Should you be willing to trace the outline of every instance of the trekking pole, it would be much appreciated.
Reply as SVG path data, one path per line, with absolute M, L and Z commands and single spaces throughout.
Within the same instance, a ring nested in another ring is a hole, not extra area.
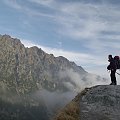
M 119 76 L 120 74 L 120 73 L 116 72 Z

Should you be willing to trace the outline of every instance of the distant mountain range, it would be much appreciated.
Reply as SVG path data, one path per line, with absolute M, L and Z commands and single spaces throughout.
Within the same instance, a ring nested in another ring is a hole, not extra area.
M 14 106 L 14 103 L 17 107 L 12 107 L 12 108 L 11 110 L 5 109 L 9 114 L 7 114 L 8 116 L 13 113 L 10 113 L 12 109 L 16 110 L 21 111 L 21 110 L 27 108 L 25 109 L 31 108 L 38 109 L 41 105 L 45 112 L 44 111 L 45 119 L 44 117 L 40 120 L 45 120 L 49 118 L 49 114 L 53 114 L 54 111 L 60 108 L 66 104 L 79 90 L 81 90 L 84 85 L 89 85 L 93 81 L 89 82 L 91 77 L 96 81 L 105 81 L 99 76 L 98 76 L 90 74 L 84 70 L 81 66 L 77 66 L 74 62 L 70 62 L 69 60 L 62 56 L 56 57 L 55 58 L 53 54 L 48 54 L 43 51 L 42 49 L 35 46 L 28 48 L 23 45 L 19 39 L 10 37 L 9 35 L 0 35 L 0 87 L 1 99 L 2 103 L 4 103 Z M 19 117 L 17 118 L 21 119 L 19 113 L 19 112 L 16 113 L 14 118 Z M 0 114 L 2 114 L 3 109 L 1 110 L 0 108 Z M 20 109 L 17 108 L 20 104 L 21 105 Z M 39 115 L 40 109 L 37 111 Z M 59 102 L 63 99 L 62 103 Z M 25 116 L 25 119 L 27 119 L 27 116 Z M 13 96 L 18 96 L 14 98 Z M 26 111 L 25 114 L 27 115 Z M 59 100 L 57 98 L 58 96 Z M 52 101 L 55 100 L 55 102 Z M 4 120 L 3 117 L 2 120 Z M 50 98 L 53 97 L 55 98 Z M 42 105 L 40 104 L 43 103 Z M 20 115 L 23 116 L 25 115 Z

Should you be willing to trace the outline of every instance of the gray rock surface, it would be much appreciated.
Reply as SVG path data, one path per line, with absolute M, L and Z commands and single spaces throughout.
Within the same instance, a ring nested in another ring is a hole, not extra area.
M 80 120 L 120 120 L 120 86 L 118 85 L 119 86 L 109 85 L 104 85 L 100 86 L 96 86 L 91 88 L 82 96 L 81 95 L 80 106 Z

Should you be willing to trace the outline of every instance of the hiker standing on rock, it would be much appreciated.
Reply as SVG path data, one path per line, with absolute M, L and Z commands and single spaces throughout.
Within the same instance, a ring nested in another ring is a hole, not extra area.
M 110 63 L 107 67 L 107 69 L 111 71 L 110 75 L 111 79 L 111 84 L 109 85 L 117 85 L 115 73 L 116 73 L 116 66 L 114 58 L 113 59 L 112 55 L 108 55 L 108 60 Z

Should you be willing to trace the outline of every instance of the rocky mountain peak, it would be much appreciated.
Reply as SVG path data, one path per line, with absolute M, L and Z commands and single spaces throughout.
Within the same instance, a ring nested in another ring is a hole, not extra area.
M 42 49 L 35 46 L 28 48 L 27 48 L 22 44 L 20 40 L 16 38 L 12 38 L 11 36 L 7 35 L 2 35 L 0 38 L 0 50 L 1 48 L 0 55 L 0 66 L 1 64 L 0 72 L 1 78 L 0 76 L 1 81 L 3 81 L 6 87 L 11 86 L 10 88 L 15 89 L 14 91 L 18 91 L 16 89 L 23 93 L 29 92 L 32 90 L 39 89 L 43 88 L 51 90 L 58 90 L 56 89 L 63 90 L 67 90 L 68 88 L 66 85 L 65 80 L 70 81 L 72 85 L 72 86 L 76 87 L 74 82 L 71 82 L 72 81 L 69 73 L 68 73 L 70 69 L 72 72 L 75 72 L 80 75 L 88 73 L 81 67 L 79 67 L 73 62 L 71 62 L 66 58 L 62 56 L 56 57 L 55 58 L 53 54 L 48 54 L 42 50 Z M 67 70 L 67 74 L 66 75 L 61 77 L 62 74 L 60 73 L 65 73 Z
M 5 43 L 6 41 L 6 45 L 8 43 L 12 43 L 9 45 L 21 45 L 22 44 L 20 40 L 16 38 L 13 38 L 9 35 L 8 35 L 4 34 L 6 35 L 2 35 L 0 36 L 2 41 L 3 39 Z

